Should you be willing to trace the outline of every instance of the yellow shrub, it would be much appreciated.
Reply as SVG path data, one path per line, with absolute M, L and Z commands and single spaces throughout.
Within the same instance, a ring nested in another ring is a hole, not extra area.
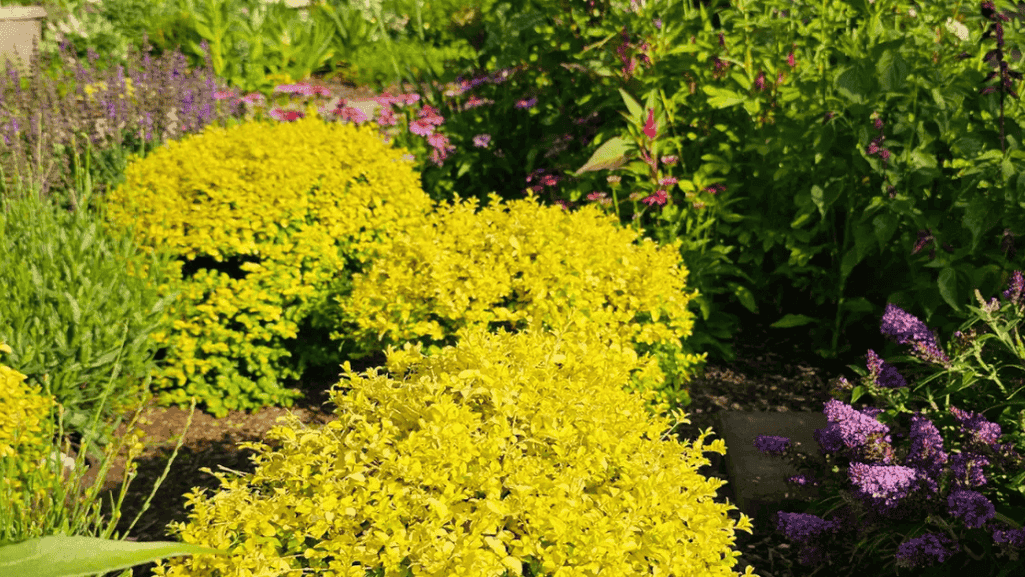
M 142 160 L 134 159 L 126 170 L 126 182 L 105 197 L 106 220 L 122 231 L 135 224 L 135 237 L 147 252 L 160 245 L 182 256 L 169 269 L 183 293 L 176 310 L 169 313 L 176 330 L 152 334 L 152 338 L 168 347 L 165 366 L 153 380 L 160 404 L 186 407 L 193 394 L 218 418 L 231 409 L 250 409 L 275 404 L 290 405 L 300 392 L 282 387 L 283 379 L 300 378 L 302 365 L 289 358 L 298 337 L 299 322 L 326 300 L 348 276 L 346 266 L 358 269 L 369 258 L 380 237 L 421 220 L 432 204 L 410 164 L 402 160 L 403 150 L 390 148 L 372 127 L 323 122 L 311 106 L 308 117 L 292 123 L 252 122 L 226 128 L 210 125 L 200 134 L 169 142 Z M 172 287 L 164 284 L 157 292 L 164 297 Z M 196 270 L 183 278 L 185 266 Z
M 42 394 L 41 387 L 31 387 L 24 383 L 26 376 L 5 365 L 0 365 L 0 460 L 4 461 L 8 474 L 2 481 L 14 493 L 12 497 L 16 504 L 21 502 L 22 481 L 29 472 L 29 468 L 37 469 L 37 463 L 51 452 L 52 440 L 47 436 L 51 428 L 50 413 L 55 400 Z M 0 351 L 10 353 L 11 347 L 0 341 Z
M 598 332 L 659 360 L 659 366 L 648 366 L 636 376 L 635 389 L 658 388 L 660 400 L 684 407 L 690 400 L 682 386 L 706 357 L 688 353 L 682 340 L 691 334 L 694 319 L 687 304 L 697 293 L 684 291 L 688 272 L 680 259 L 679 244 L 661 246 L 624 227 L 592 205 L 570 213 L 560 207 L 538 205 L 534 197 L 503 204 L 492 194 L 493 203 L 476 213 L 476 198 L 439 207 L 421 225 L 384 240 L 380 255 L 365 274 L 355 274 L 352 293 L 339 298 L 342 320 L 354 328 L 330 336 L 362 339 L 371 348 L 426 338 L 449 345 L 456 329 L 472 325 L 544 328 L 570 328 Z
M 279 449 L 258 442 L 239 445 L 257 451 L 253 474 L 229 479 L 217 472 L 223 488 L 211 497 L 200 491 L 188 495 L 189 521 L 169 526 L 184 542 L 229 550 L 229 556 L 178 557 L 158 565 L 154 574 L 175 577 L 298 577 L 303 574 L 366 577 L 368 571 L 383 570 L 385 575 L 496 577 L 518 575 L 582 575 L 709 577 L 733 575 L 735 529 L 751 531 L 750 520 L 742 514 L 736 523 L 727 516 L 734 507 L 714 500 L 723 480 L 704 478 L 696 471 L 708 462 L 703 451 L 725 452 L 722 440 L 704 445 L 708 430 L 695 441 L 679 442 L 666 418 L 648 418 L 641 398 L 621 390 L 638 358 L 633 351 L 593 335 L 526 331 L 489 333 L 478 327 L 460 332 L 460 343 L 428 358 L 420 346 L 388 351 L 388 373 L 403 376 L 397 381 L 373 370 L 357 375 L 346 364 L 345 389 L 333 391 L 338 419 L 318 428 L 306 428 L 293 415 L 266 435 Z

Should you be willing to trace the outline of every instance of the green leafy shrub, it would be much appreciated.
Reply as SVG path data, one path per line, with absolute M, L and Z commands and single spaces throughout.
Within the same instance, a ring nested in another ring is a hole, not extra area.
M 705 357 L 689 353 L 682 340 L 690 335 L 694 318 L 687 305 L 697 293 L 685 291 L 688 272 L 681 262 L 677 243 L 661 246 L 646 238 L 638 242 L 638 232 L 625 228 L 593 205 L 571 213 L 558 206 L 543 206 L 530 194 L 527 199 L 502 203 L 497 195 L 491 195 L 492 204 L 475 213 L 478 199 L 441 205 L 417 227 L 383 240 L 380 255 L 365 273 L 354 274 L 352 293 L 338 300 L 346 330 L 330 337 L 356 339 L 369 350 L 381 350 L 384 346 L 424 338 L 448 345 L 458 329 L 472 324 L 553 329 L 562 328 L 599 333 L 658 359 L 636 377 L 635 387 L 660 387 L 663 400 L 685 406 L 690 400 L 682 386 Z
M 169 560 L 153 569 L 156 576 L 188 576 L 332 574 L 361 577 L 374 570 L 396 575 L 413 566 L 420 575 L 513 575 L 594 574 L 699 576 L 733 575 L 735 529 L 750 531 L 750 520 L 742 514 L 737 522 L 728 516 L 733 507 L 713 500 L 722 480 L 702 477 L 696 470 L 707 463 L 703 451 L 725 452 L 722 440 L 705 445 L 708 430 L 695 441 L 678 441 L 667 418 L 646 416 L 641 396 L 625 392 L 622 385 L 641 359 L 631 350 L 591 334 L 487 332 L 482 326 L 462 331 L 459 343 L 427 358 L 419 345 L 388 350 L 387 370 L 400 381 L 372 370 L 356 375 L 346 363 L 345 390 L 333 390 L 338 419 L 316 429 L 305 428 L 293 417 L 266 435 L 279 449 L 260 442 L 239 445 L 258 451 L 252 475 L 228 479 L 220 472 L 221 490 L 210 498 L 201 492 L 189 495 L 190 521 L 169 526 L 184 542 L 231 551 L 229 557 L 196 556 Z
M 175 257 L 163 251 L 142 255 L 130 237 L 112 233 L 89 211 L 65 211 L 33 195 L 8 202 L 0 212 L 0 268 L 3 272 L 4 299 L 0 300 L 0 338 L 12 346 L 8 364 L 26 376 L 33 385 L 42 385 L 68 410 L 67 428 L 85 434 L 99 397 L 109 384 L 112 403 L 103 409 L 105 419 L 120 414 L 120 410 L 138 400 L 142 379 L 155 368 L 159 347 L 148 337 L 171 326 L 163 317 L 176 295 L 160 294 L 149 285 L 166 280 L 158 273 Z M 132 274 L 139 266 L 151 266 L 157 276 L 147 280 Z M 110 386 L 110 374 L 119 363 L 121 369 Z M 107 443 L 105 434 L 95 439 L 99 445 Z
M 180 305 L 170 315 L 174 329 L 152 335 L 156 342 L 168 347 L 167 363 L 153 380 L 160 404 L 184 406 L 195 395 L 218 418 L 232 409 L 242 410 L 282 403 L 287 407 L 301 393 L 283 386 L 281 380 L 300 377 L 306 361 L 298 344 L 300 322 L 346 282 L 348 272 L 368 260 L 379 236 L 419 221 L 433 207 L 408 163 L 401 162 L 403 150 L 390 148 L 372 128 L 324 123 L 312 107 L 307 118 L 293 123 L 250 122 L 227 128 L 208 126 L 203 133 L 175 141 L 128 166 L 124 184 L 109 193 L 104 206 L 108 221 L 117 227 L 136 222 L 144 247 L 164 247 L 180 256 L 168 269 L 174 277 L 162 290 L 181 289 Z M 299 361 L 289 361 L 295 348 Z

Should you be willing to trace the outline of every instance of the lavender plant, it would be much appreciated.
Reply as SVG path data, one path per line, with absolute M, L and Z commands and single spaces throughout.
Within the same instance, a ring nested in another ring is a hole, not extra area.
M 25 90 L 16 69 L 10 68 L 8 78 L 0 79 L 0 131 L 4 145 L 0 150 L 0 170 L 3 176 L 3 195 L 15 197 L 32 193 L 42 198 L 51 196 L 51 186 L 59 192 L 58 198 L 75 209 L 83 187 L 91 188 L 91 179 L 97 177 L 109 185 L 118 181 L 131 154 L 144 154 L 163 141 L 199 131 L 217 118 L 226 118 L 230 113 L 217 114 L 212 96 L 223 84 L 218 83 L 209 71 L 189 72 L 181 54 L 169 54 L 154 63 L 147 54 L 140 59 L 135 54 L 128 70 L 116 66 L 101 77 L 104 90 L 93 98 L 87 98 L 83 87 L 98 82 L 93 67 L 87 69 L 78 61 L 73 68 L 74 90 L 58 96 L 58 81 L 37 71 L 51 63 L 50 57 L 40 58 L 36 45 L 33 65 L 37 69 Z M 128 78 L 144 98 L 123 99 Z M 70 44 L 62 44 L 61 53 L 67 62 L 75 62 Z M 100 161 L 100 167 L 85 169 L 86 162 L 94 157 Z M 89 52 L 89 65 L 95 65 L 100 56 L 94 52 Z
M 824 409 L 829 425 L 815 432 L 825 463 L 793 451 L 786 437 L 759 436 L 755 446 L 767 454 L 789 457 L 803 472 L 789 480 L 797 485 L 818 485 L 826 496 L 799 513 L 779 512 L 777 528 L 799 547 L 801 562 L 805 565 L 886 568 L 885 574 L 911 568 L 928 573 L 961 569 L 984 575 L 1010 575 L 1021 566 L 1018 560 L 1025 547 L 1025 459 L 1019 451 L 1025 444 L 1025 352 L 1018 331 L 1025 305 L 1025 276 L 1015 270 L 1003 295 L 1004 302 L 986 301 L 975 291 L 981 307 L 970 307 L 974 317 L 963 324 L 946 351 L 940 346 L 936 334 L 917 318 L 891 303 L 885 308 L 880 332 L 911 351 L 902 361 L 911 361 L 927 369 L 921 378 L 908 378 L 869 349 L 865 368 L 851 366 L 861 377 L 857 386 L 841 377 Z M 868 399 L 873 405 L 855 409 L 855 403 Z M 989 327 L 980 331 L 974 326 L 981 321 Z M 849 394 L 850 404 L 839 400 Z

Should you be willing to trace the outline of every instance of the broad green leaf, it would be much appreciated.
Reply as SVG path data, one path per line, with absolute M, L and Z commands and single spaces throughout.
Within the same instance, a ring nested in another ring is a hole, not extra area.
M 56 535 L 32 539 L 23 542 L 0 547 L 0 575 L 16 575 L 20 577 L 85 577 L 128 568 L 172 556 L 202 554 L 214 554 L 227 555 L 228 551 L 170 541 L 150 542 L 131 542 L 111 540 L 93 537 Z
M 841 261 L 841 279 L 846 280 L 850 275 L 853 270 L 862 259 L 855 248 L 847 251 Z
M 856 67 L 848 67 L 838 74 L 834 83 L 836 90 L 842 95 L 855 104 L 865 104 L 867 100 L 867 96 L 869 88 L 869 83 L 862 71 Z
M 712 86 L 705 85 L 701 88 L 709 97 L 708 101 L 711 106 L 718 109 L 730 107 L 743 102 L 745 100 L 735 92 L 728 90 Z
M 908 64 L 898 51 L 891 50 L 886 50 L 875 66 L 879 76 L 879 82 L 883 91 L 888 92 L 901 92 L 907 89 Z
M 804 315 L 787 314 L 783 317 L 769 326 L 775 328 L 789 328 L 811 324 L 818 324 L 818 319 Z
M 892 237 L 896 230 L 898 225 L 898 220 L 892 213 L 882 213 L 873 218 L 872 223 L 875 236 L 880 248 L 881 252 L 885 250 L 886 244 Z
M 962 224 L 972 233 L 972 246 L 971 251 L 974 253 L 982 236 L 995 224 L 989 217 L 989 201 L 984 195 L 973 195 L 962 219 Z
M 628 145 L 628 141 L 621 137 L 614 137 L 600 146 L 583 166 L 574 173 L 577 176 L 585 172 L 607 169 L 614 170 L 623 166 L 627 162 L 626 153 L 633 148 Z
M 865 387 L 861 385 L 858 385 L 853 388 L 851 396 L 851 403 L 855 403 L 862 396 L 863 396 L 866 391 Z
M 643 124 L 644 120 L 644 110 L 634 98 L 621 88 L 619 90 L 630 113 L 630 116 L 639 120 L 639 122 Z
M 938 280 L 938 286 L 940 294 L 946 303 L 956 310 L 960 310 L 960 302 L 957 293 L 957 275 L 955 270 L 951 267 L 946 267 L 940 272 Z
M 745 286 L 734 283 L 728 283 L 732 290 L 734 295 L 738 298 L 741 304 L 752 313 L 757 313 L 757 306 L 752 292 Z

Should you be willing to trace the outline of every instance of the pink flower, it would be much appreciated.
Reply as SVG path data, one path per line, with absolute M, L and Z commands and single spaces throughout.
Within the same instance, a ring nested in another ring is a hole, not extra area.
M 656 204 L 660 206 L 665 205 L 668 199 L 667 194 L 665 190 L 660 189 L 653 194 L 643 199 L 642 198 L 642 202 L 649 205 Z
M 657 126 L 654 120 L 654 109 L 649 109 L 649 113 L 647 121 L 644 127 L 643 131 L 648 138 L 652 139 L 656 138 L 657 134 Z

